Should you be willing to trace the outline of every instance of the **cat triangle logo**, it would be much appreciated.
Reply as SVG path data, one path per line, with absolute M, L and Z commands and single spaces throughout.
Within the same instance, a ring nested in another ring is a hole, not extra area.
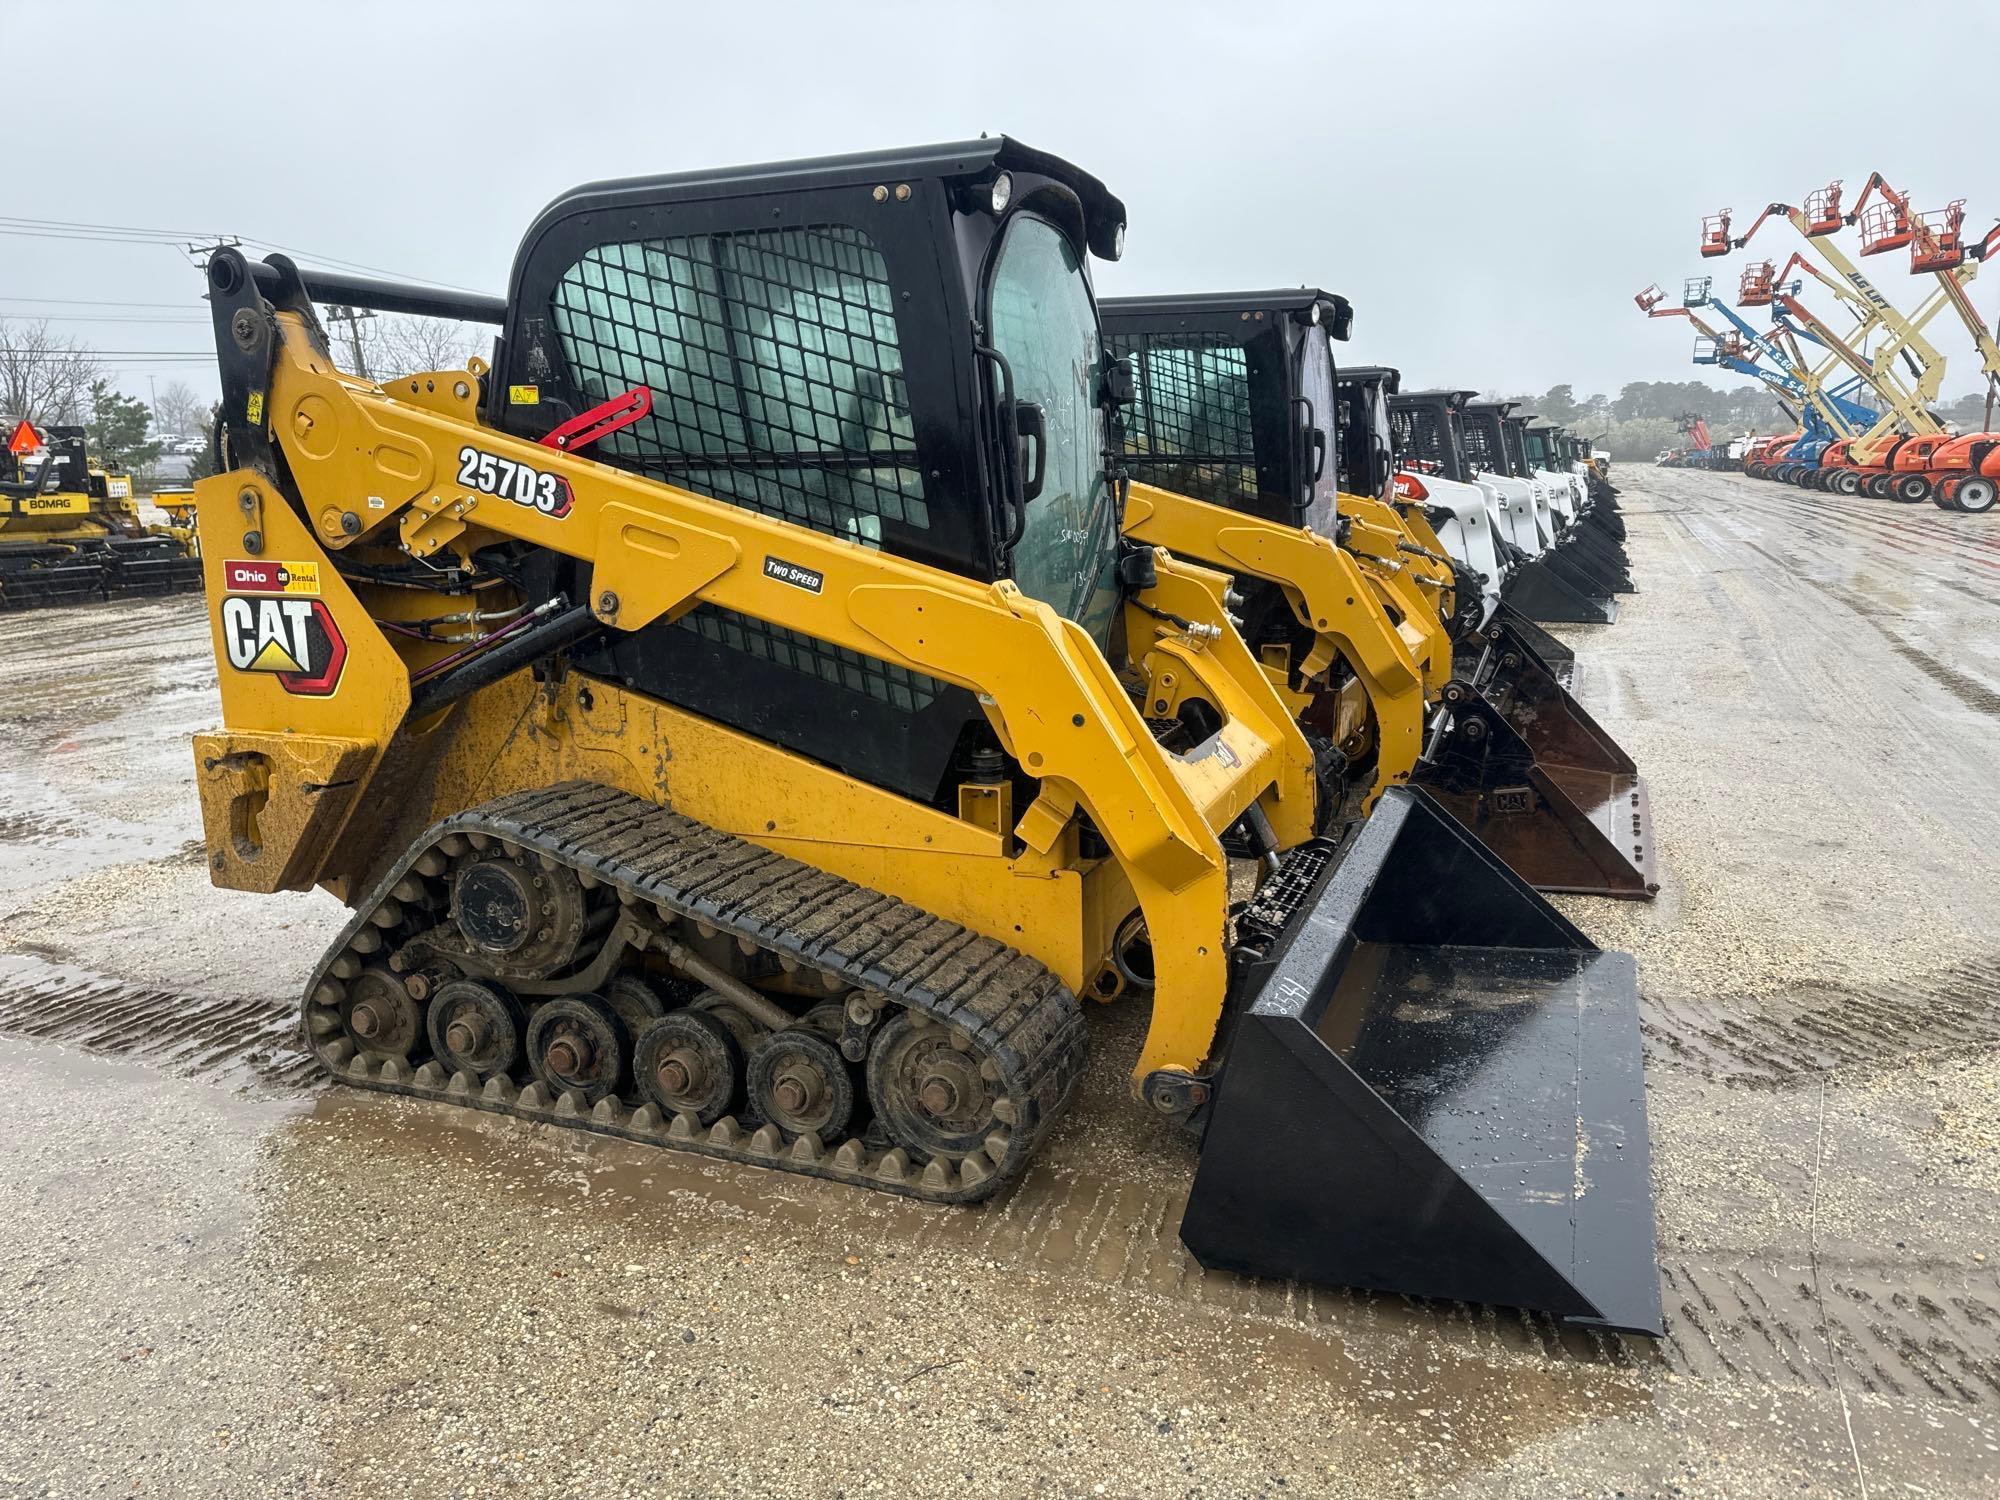
M 250 664 L 250 670 L 281 672 L 303 672 L 305 668 L 276 638 L 265 643 Z

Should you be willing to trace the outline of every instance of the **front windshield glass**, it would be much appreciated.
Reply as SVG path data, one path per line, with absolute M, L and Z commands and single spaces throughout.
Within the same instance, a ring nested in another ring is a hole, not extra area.
M 1011 365 L 1016 400 L 1039 407 L 1044 425 L 1042 489 L 1027 505 L 1025 528 L 1013 552 L 1013 577 L 1024 592 L 1051 605 L 1107 646 L 1118 599 L 1116 580 L 1117 503 L 1107 473 L 1103 407 L 1099 403 L 1103 354 L 1096 312 L 1078 252 L 1067 237 L 1047 221 L 1022 212 L 1008 228 L 993 271 L 990 295 L 992 343 Z
M 1298 395 L 1310 404 L 1311 420 L 1325 447 L 1325 458 L 1315 477 L 1314 469 L 1319 460 L 1310 442 L 1303 444 L 1299 457 L 1302 467 L 1301 482 L 1308 496 L 1298 523 L 1322 535 L 1333 535 L 1337 516 L 1337 495 L 1340 485 L 1338 454 L 1340 435 L 1338 428 L 1340 401 L 1330 343 L 1320 324 L 1309 327 L 1301 343 Z M 1298 414 L 1303 421 L 1306 413 L 1302 408 Z

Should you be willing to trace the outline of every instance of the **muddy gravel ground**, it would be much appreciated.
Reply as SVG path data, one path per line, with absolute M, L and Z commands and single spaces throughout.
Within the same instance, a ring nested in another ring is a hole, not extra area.
M 1194 1267 L 1175 1237 L 1193 1153 L 1140 1118 L 1121 1087 L 1138 1017 L 1103 1011 L 1090 1093 L 1018 1190 L 984 1209 L 953 1211 L 325 1086 L 292 1048 L 294 997 L 343 913 L 324 895 L 253 899 L 208 887 L 186 738 L 218 713 L 201 602 L 189 599 L 0 619 L 0 1469 L 0 1495 L 745 1495 L 1989 1496 L 2000 1491 L 2000 756 L 2000 521 L 1794 492 L 1732 476 L 1620 472 L 1639 586 L 1616 626 L 1566 632 L 1580 653 L 1576 689 L 1649 775 L 1664 887 L 1652 905 L 1565 901 L 1593 937 L 1639 955 L 1667 1335 L 1660 1343 L 1562 1330 L 1537 1316 L 1239 1281 Z

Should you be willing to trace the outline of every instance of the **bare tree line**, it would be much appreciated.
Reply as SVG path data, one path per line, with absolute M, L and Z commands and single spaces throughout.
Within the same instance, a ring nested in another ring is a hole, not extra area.
M 87 345 L 55 333 L 47 320 L 0 319 L 0 414 L 18 418 L 24 417 L 38 424 L 53 422 L 81 422 L 87 414 L 91 384 L 102 375 L 97 359 Z
M 363 314 L 358 319 L 341 321 L 329 328 L 329 338 L 337 365 L 351 373 L 364 373 L 370 378 L 381 379 L 435 370 L 463 369 L 468 359 L 484 352 L 491 333 L 476 326 L 447 319 L 393 314 Z M 363 370 L 355 370 L 357 338 Z

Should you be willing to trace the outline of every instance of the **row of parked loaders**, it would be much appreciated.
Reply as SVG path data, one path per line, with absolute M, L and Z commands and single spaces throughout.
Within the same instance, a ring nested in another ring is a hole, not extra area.
M 1203 1264 L 1249 1274 L 1527 1308 L 1607 1328 L 1660 1331 L 1634 965 L 1594 946 L 1541 893 L 1647 898 L 1654 889 L 1650 816 L 1633 764 L 1565 690 L 1572 659 L 1545 624 L 1608 621 L 1630 583 L 1614 492 L 1568 436 L 1458 391 L 1401 392 L 1393 370 L 1338 368 L 1349 305 L 1316 289 L 1099 301 L 1088 262 L 1123 255 L 1126 211 L 1106 186 L 1066 161 L 999 137 L 935 147 L 595 184 L 557 198 L 525 235 L 504 300 L 385 284 L 216 251 L 207 268 L 222 388 L 220 475 L 196 487 L 224 724 L 194 747 L 213 879 L 249 891 L 330 888 L 354 915 L 304 984 L 303 1040 L 337 1077 L 377 1088 L 948 1204 L 1005 1193 L 1073 1100 L 1100 1002 L 1148 1008 L 1129 1079 L 1138 1107 L 1203 1142 L 1181 1235 Z M 336 369 L 315 302 L 483 320 L 499 326 L 492 361 L 372 383 Z
M 1745 451 L 1742 467 L 1747 475 L 1831 493 L 1861 495 L 1915 505 L 1929 499 L 1942 510 L 1981 513 L 1991 511 L 2000 500 L 2000 433 L 1984 431 L 1965 434 L 1936 433 L 1919 435 L 1893 432 L 1849 439 L 1812 438 L 1797 432 L 1757 440 Z

